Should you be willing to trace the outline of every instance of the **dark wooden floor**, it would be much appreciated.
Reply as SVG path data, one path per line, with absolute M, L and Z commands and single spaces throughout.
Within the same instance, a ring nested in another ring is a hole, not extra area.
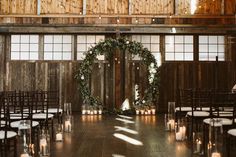
M 72 133 L 64 133 L 64 142 L 54 142 L 52 147 L 51 156 L 54 157 L 187 157 L 191 156 L 190 149 L 185 146 L 184 142 L 175 142 L 174 135 L 175 134 L 167 132 L 164 130 L 163 115 L 151 116 L 133 116 L 132 119 L 127 119 L 135 123 L 126 123 L 116 119 L 117 118 L 123 118 L 116 116 L 83 116 L 74 114 L 74 129 Z M 114 136 L 114 133 L 121 134 L 125 135 L 131 138 L 138 140 L 139 144 L 144 144 L 142 145 L 135 145 L 127 142 Z M 126 131 L 119 130 L 118 131 L 119 127 L 125 127 L 134 131 L 130 133 Z M 136 130 L 138 134 L 134 134 Z

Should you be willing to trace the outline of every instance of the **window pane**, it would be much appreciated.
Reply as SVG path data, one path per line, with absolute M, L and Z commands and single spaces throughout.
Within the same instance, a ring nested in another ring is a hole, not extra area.
M 209 45 L 209 50 L 210 54 L 212 52 L 217 52 L 217 45 Z
M 148 35 L 143 35 L 142 38 L 142 43 L 150 43 L 151 41 L 151 37 Z
M 20 43 L 20 35 L 12 35 L 11 38 L 11 43 Z
M 208 46 L 206 45 L 199 45 L 199 52 L 208 52 Z
M 166 47 L 165 48 L 166 52 L 174 52 L 174 45 L 172 44 L 166 44 Z
M 183 54 L 184 53 L 175 53 L 175 60 L 183 60 L 184 59 Z
M 217 53 L 209 53 L 209 60 L 211 61 L 215 61 L 216 59 Z
M 183 45 L 186 47 L 184 48 L 185 50 L 183 51 L 188 52 L 193 52 L 193 45 Z
M 71 35 L 63 35 L 63 43 L 71 43 L 72 42 L 71 39 Z
M 83 53 L 77 53 L 77 60 L 83 60 L 85 57 Z
M 183 42 L 188 43 L 194 44 L 193 43 L 193 36 L 184 36 L 185 37 L 185 41 Z
M 21 44 L 20 51 L 29 51 L 29 44 Z
M 38 53 L 30 53 L 30 59 L 33 60 L 38 60 Z
M 218 36 L 218 43 L 220 44 L 224 44 L 224 36 Z
M 175 36 L 175 43 L 183 43 L 184 41 L 183 40 L 183 36 L 177 36 L 179 35 Z
M 54 43 L 62 43 L 62 35 L 54 35 L 53 42 Z
M 30 44 L 30 51 L 36 51 L 37 53 L 38 49 L 38 44 Z
M 52 51 L 53 49 L 53 45 L 51 44 L 44 44 L 44 51 Z
M 183 53 L 184 52 L 183 45 L 182 44 L 178 45 L 180 44 L 176 44 L 175 47 L 175 52 L 182 52 Z
M 224 52 L 224 45 L 218 45 L 218 52 Z
M 21 35 L 21 43 L 29 43 L 29 35 Z
M 88 35 L 87 38 L 87 43 L 90 43 L 94 44 L 96 40 L 95 39 L 95 35 Z
M 11 51 L 20 51 L 20 44 L 11 44 Z
M 77 44 L 77 51 L 81 51 L 85 52 L 86 50 L 86 44 Z
M 160 41 L 159 40 L 159 36 L 156 36 L 152 35 L 151 38 L 151 43 L 159 43 Z
M 14 60 L 19 60 L 20 56 L 20 53 L 16 52 L 12 52 L 11 55 L 11 59 Z
M 71 44 L 63 44 L 63 51 L 71 51 Z
M 56 60 L 61 60 L 62 58 L 62 53 L 58 52 L 54 52 L 53 55 L 53 59 Z
M 30 35 L 30 43 L 33 43 L 38 44 L 39 42 L 39 36 L 37 35 Z
M 51 35 L 45 35 L 44 38 L 44 43 L 53 43 L 53 36 Z
M 174 53 L 166 53 L 165 55 L 165 59 L 171 61 L 169 60 L 174 60 Z
M 165 43 L 168 43 L 173 44 L 174 42 L 174 36 L 165 36 Z
M 141 42 L 141 35 L 132 35 L 132 40 L 134 41 Z
M 63 60 L 71 60 L 71 53 L 63 53 Z
M 54 44 L 53 52 L 54 51 L 62 51 L 62 44 Z
M 192 61 L 193 59 L 193 53 L 185 53 L 184 55 L 184 59 L 188 61 Z
M 208 42 L 208 36 L 199 36 L 199 43 L 207 44 Z
M 44 60 L 52 60 L 52 53 L 44 53 Z
M 216 44 L 217 42 L 217 36 L 209 36 L 209 44 Z
M 86 36 L 84 35 L 78 35 L 77 38 L 77 43 L 86 43 Z
M 153 52 L 157 52 L 158 51 L 159 53 L 159 44 L 151 44 L 151 51 Z
M 208 60 L 208 53 L 199 53 L 199 59 L 200 61 L 204 61 Z
M 20 59 L 23 60 L 28 60 L 29 58 L 29 53 L 27 52 L 21 52 L 20 55 Z
M 148 48 L 146 49 L 150 50 L 150 44 L 143 44 L 144 48 Z
M 97 35 L 96 38 L 96 43 L 100 42 L 98 41 L 103 41 L 105 38 L 105 36 L 101 35 Z

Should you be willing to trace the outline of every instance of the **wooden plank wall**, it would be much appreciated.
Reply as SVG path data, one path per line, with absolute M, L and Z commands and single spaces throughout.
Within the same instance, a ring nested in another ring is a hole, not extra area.
M 87 0 L 87 14 L 119 14 L 128 14 L 128 0 Z
M 0 14 L 36 14 L 37 12 L 37 0 L 1 0 L 0 3 Z
M 41 0 L 41 14 L 82 14 L 83 2 L 83 0 Z
M 90 15 L 95 14 L 109 14 L 107 15 L 116 14 L 121 14 L 129 15 L 129 5 L 131 6 L 131 14 L 136 15 L 167 15 L 171 14 L 182 15 L 190 15 L 191 5 L 191 0 L 132 0 L 130 4 L 129 4 L 129 0 L 86 0 L 86 14 Z M 41 2 L 40 14 L 82 14 L 83 8 L 83 0 L 40 0 Z M 230 15 L 234 15 L 236 12 L 236 2 L 233 0 L 196 0 L 196 8 L 195 15 L 201 14 L 202 15 L 221 15 L 223 9 L 223 14 Z M 26 14 L 37 15 L 37 10 L 38 0 L 0 0 L 0 14 Z
M 160 0 L 132 0 L 132 14 L 164 14 L 173 14 L 174 12 L 174 8 L 173 10 L 174 5 L 174 1 L 172 0 L 164 0 L 166 1 Z

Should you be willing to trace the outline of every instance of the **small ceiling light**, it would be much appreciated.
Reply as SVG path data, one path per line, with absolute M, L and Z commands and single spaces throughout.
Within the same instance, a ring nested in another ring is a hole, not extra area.
M 171 28 L 171 33 L 176 33 L 176 28 L 174 27 Z
M 82 15 L 82 12 L 78 13 L 81 15 Z
M 152 18 L 152 21 L 155 22 L 155 18 Z
M 136 18 L 135 23 L 138 23 L 138 18 Z
M 102 18 L 99 14 L 99 20 L 103 19 Z
M 120 21 L 118 16 L 117 21 L 118 24 Z

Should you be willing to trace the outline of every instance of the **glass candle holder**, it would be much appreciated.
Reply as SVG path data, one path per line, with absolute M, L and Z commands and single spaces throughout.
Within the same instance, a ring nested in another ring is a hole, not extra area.
M 58 142 L 62 142 L 63 140 L 63 125 L 62 124 L 58 124 L 56 129 L 55 136 L 55 141 Z
M 165 123 L 165 130 L 170 131 L 175 131 L 175 120 L 171 118 L 172 117 L 168 114 L 165 114 L 165 121 L 164 119 Z
M 50 155 L 50 136 L 48 132 L 48 130 L 44 130 L 44 128 L 41 132 L 40 136 L 39 145 L 40 151 L 39 153 L 41 157 L 48 156 Z
M 64 124 L 64 131 L 70 133 L 68 132 L 72 132 L 72 121 L 73 117 L 71 115 L 67 115 L 66 117 L 65 115 Z
M 223 126 L 222 121 L 223 120 L 215 118 L 217 119 L 210 119 L 208 139 L 209 139 L 208 142 L 207 148 L 208 152 L 208 157 L 221 157 L 223 144 Z
M 18 127 L 19 142 L 19 146 L 21 155 L 19 156 L 24 157 L 25 157 L 32 155 L 32 151 L 30 145 L 31 147 L 31 124 L 30 126 L 31 121 L 29 120 L 21 120 Z
M 72 115 L 71 103 L 64 103 L 64 113 L 67 115 Z
M 193 136 L 193 153 L 199 155 L 203 155 L 203 136 L 201 132 L 197 132 L 195 133 L 194 131 Z
M 85 115 L 86 113 L 86 105 L 82 105 L 81 109 L 82 115 Z
M 182 120 L 178 120 L 178 124 L 177 122 L 175 128 L 176 141 L 184 141 L 186 138 L 186 127 L 184 119 L 180 119 Z
M 98 106 L 98 114 L 101 115 L 102 113 L 103 108 L 100 104 L 100 106 Z
M 170 119 L 174 119 L 175 121 L 175 102 L 168 102 L 168 118 Z

